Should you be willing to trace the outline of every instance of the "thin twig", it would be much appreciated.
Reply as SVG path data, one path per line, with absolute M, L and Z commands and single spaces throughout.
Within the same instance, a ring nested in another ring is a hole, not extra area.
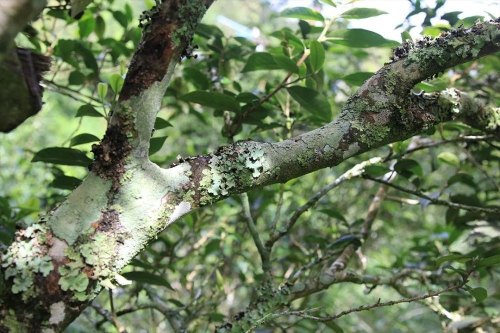
M 295 224 L 301 215 L 311 208 L 324 196 L 330 191 L 346 181 L 362 175 L 366 166 L 378 163 L 383 160 L 379 157 L 375 157 L 356 165 L 337 178 L 331 183 L 324 187 L 312 197 L 303 205 L 296 210 L 283 227 L 273 233 L 270 238 L 266 243 L 266 248 L 271 249 L 274 243 L 285 235 L 289 233 L 290 230 Z
M 302 311 L 290 311 L 281 313 L 280 315 L 294 315 L 299 316 L 305 318 L 323 322 L 335 320 L 339 318 L 352 313 L 365 311 L 381 307 L 391 306 L 403 303 L 408 303 L 425 300 L 426 299 L 437 296 L 443 293 L 457 290 L 463 287 L 467 283 L 467 279 L 457 284 L 441 290 L 413 297 L 399 299 L 393 301 L 381 302 L 380 299 L 377 302 L 370 305 L 363 305 L 359 307 L 343 311 L 335 315 L 331 316 L 324 317 L 312 316 L 307 314 Z
M 271 266 L 269 253 L 263 244 L 255 225 L 255 223 L 251 214 L 248 195 L 244 192 L 241 196 L 244 214 L 246 223 L 249 231 L 256 246 L 262 261 L 262 266 L 264 273 L 270 273 Z
M 365 174 L 363 178 L 389 186 L 403 192 L 417 196 L 427 200 L 431 203 L 436 205 L 447 206 L 453 208 L 491 214 L 496 214 L 500 213 L 500 207 L 494 207 L 490 208 L 474 206 L 456 203 L 438 199 L 435 199 L 419 191 L 411 190 L 395 184 L 390 183 L 381 179 L 375 178 Z
M 436 141 L 432 141 L 427 143 L 423 143 L 413 148 L 407 150 L 399 154 L 390 156 L 386 159 L 399 159 L 402 157 L 420 150 L 427 149 L 450 143 L 465 142 L 477 142 L 490 140 L 495 138 L 494 135 L 482 135 L 480 136 L 459 136 L 455 138 L 446 140 Z

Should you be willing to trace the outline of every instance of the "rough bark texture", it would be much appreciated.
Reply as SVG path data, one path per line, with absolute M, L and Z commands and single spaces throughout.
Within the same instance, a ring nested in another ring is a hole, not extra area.
M 293 139 L 278 143 L 242 142 L 221 148 L 210 155 L 188 158 L 167 169 L 162 169 L 148 160 L 148 145 L 156 114 L 176 62 L 186 47 L 197 24 L 212 0 L 165 0 L 159 7 L 152 10 L 147 21 L 142 43 L 134 57 L 122 93 L 105 137 L 93 150 L 96 156 L 91 172 L 83 182 L 58 208 L 37 224 L 17 233 L 16 242 L 2 255 L 2 279 L 0 314 L 0 330 L 23 331 L 60 331 L 72 321 L 103 287 L 110 288 L 125 281 L 118 273 L 147 243 L 170 224 L 197 207 L 213 203 L 232 194 L 244 192 L 257 187 L 288 180 L 325 167 L 336 165 L 350 157 L 391 142 L 403 140 L 438 123 L 460 117 L 472 124 L 494 132 L 498 130 L 499 109 L 484 108 L 480 119 L 471 115 L 479 109 L 474 101 L 454 90 L 432 95 L 415 96 L 409 91 L 413 85 L 452 66 L 500 50 L 498 22 L 478 24 L 472 29 L 442 37 L 442 41 L 415 47 L 382 68 L 352 97 L 339 117 L 329 124 Z M 290 291 L 289 287 L 278 294 L 265 286 L 261 295 L 273 300 L 268 307 L 279 307 L 287 300 L 281 296 Z M 437 56 L 444 60 L 434 63 L 429 58 Z
M 18 33 L 22 31 L 28 22 L 39 14 L 46 4 L 46 0 L 2 0 L 0 4 L 0 84 L 2 88 L 0 92 L 0 116 L 2 120 L 0 124 L 0 132 L 9 132 L 29 117 L 37 113 L 41 108 L 41 102 L 42 90 L 39 84 L 41 74 L 48 69 L 50 61 L 47 57 L 34 54 L 27 50 L 21 49 L 16 49 L 13 40 Z

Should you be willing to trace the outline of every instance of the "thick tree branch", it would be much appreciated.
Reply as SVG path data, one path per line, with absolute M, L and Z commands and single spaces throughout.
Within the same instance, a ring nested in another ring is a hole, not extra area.
M 50 58 L 35 54 L 28 50 L 16 48 L 14 44 L 14 39 L 18 33 L 22 31 L 28 23 L 40 13 L 46 4 L 46 0 L 1 0 L 0 5 L 0 87 L 0 116 L 2 120 L 0 124 L 0 132 L 10 132 L 29 117 L 37 113 L 41 108 L 42 87 L 38 84 L 41 79 L 41 74 L 49 69 Z
M 46 0 L 2 0 L 0 3 L 0 54 L 11 48 L 14 39 L 17 34 L 23 30 L 26 25 L 42 11 L 46 4 Z

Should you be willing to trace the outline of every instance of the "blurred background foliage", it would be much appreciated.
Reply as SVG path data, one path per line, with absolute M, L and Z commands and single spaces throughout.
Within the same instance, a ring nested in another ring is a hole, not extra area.
M 179 62 L 160 111 L 152 138 L 151 159 L 164 168 L 180 157 L 209 153 L 220 146 L 239 140 L 281 141 L 330 122 L 342 108 L 349 96 L 374 72 L 389 60 L 391 48 L 412 37 L 407 32 L 416 27 L 423 35 L 435 36 L 456 26 L 466 26 L 492 17 L 468 17 L 463 13 L 441 11 L 443 1 L 410 1 L 413 9 L 400 24 L 405 29 L 400 40 L 393 41 L 375 33 L 349 28 L 351 21 L 384 13 L 354 4 L 357 9 L 341 15 L 351 8 L 347 1 L 312 1 L 310 7 L 291 10 L 286 1 L 242 1 L 218 0 L 208 12 L 194 38 L 192 54 Z M 154 1 L 96 0 L 76 19 L 69 17 L 66 1 L 51 1 L 41 17 L 18 38 L 17 44 L 53 56 L 52 70 L 46 77 L 43 111 L 11 133 L 0 137 L 0 241 L 8 245 L 16 227 L 30 224 L 57 205 L 86 175 L 91 145 L 103 136 L 111 109 L 120 90 L 130 57 L 140 40 L 139 13 L 154 5 Z M 462 270 L 484 260 L 474 272 L 466 288 L 423 302 L 406 303 L 352 314 L 328 323 L 291 316 L 278 317 L 260 327 L 257 332 L 436 332 L 446 327 L 466 332 L 475 331 L 475 324 L 492 333 L 498 325 L 498 265 L 500 260 L 498 216 L 475 211 L 452 208 L 391 188 L 375 220 L 370 237 L 349 268 L 361 274 L 389 277 L 409 269 L 412 273 L 398 282 L 408 293 L 417 295 L 445 288 Z M 102 294 L 70 328 L 67 332 L 116 331 L 122 326 L 130 332 L 174 332 L 175 321 L 183 321 L 190 332 L 207 332 L 244 309 L 263 275 L 258 253 L 247 229 L 240 196 L 235 196 L 183 218 L 160 235 L 123 272 L 133 285 Z M 339 166 L 249 193 L 250 210 L 264 242 L 272 225 L 280 225 L 319 190 L 358 163 L 374 156 L 385 157 L 385 162 L 366 170 L 369 177 L 378 177 L 393 168 L 398 175 L 393 184 L 446 201 L 480 207 L 499 207 L 498 140 L 459 123 L 447 123 L 408 141 L 396 143 L 351 159 Z M 277 286 L 301 268 L 312 277 L 326 258 L 334 258 L 344 245 L 334 241 L 345 235 L 358 235 L 370 203 L 381 184 L 358 177 L 346 182 L 322 198 L 314 207 L 301 216 L 294 228 L 275 244 L 272 254 L 273 281 Z M 491 104 L 499 105 L 498 56 L 490 56 L 458 67 L 415 87 L 415 93 L 437 91 L 450 87 L 459 88 Z M 330 315 L 365 304 L 401 298 L 404 293 L 394 287 L 342 283 L 292 302 L 291 309 L 317 309 L 313 315 Z M 425 17 L 418 27 L 410 19 L 417 14 Z M 301 60 L 306 49 L 312 54 Z

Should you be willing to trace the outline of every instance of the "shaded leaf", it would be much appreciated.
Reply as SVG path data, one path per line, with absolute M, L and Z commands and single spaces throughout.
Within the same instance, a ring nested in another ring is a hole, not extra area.
M 317 118 L 322 121 L 327 122 L 331 120 L 331 108 L 329 103 L 326 98 L 315 90 L 307 88 L 300 86 L 292 86 L 286 89 L 294 100 L 295 100 L 305 109 L 313 114 Z
M 345 76 L 341 79 L 343 80 L 347 83 L 351 85 L 358 86 L 360 86 L 375 73 L 371 72 L 356 72 L 358 73 L 353 73 Z
M 70 144 L 71 147 L 92 142 L 95 142 L 100 140 L 98 137 L 92 134 L 87 133 L 83 133 L 78 135 L 77 135 L 71 139 Z
M 105 117 L 95 109 L 92 105 L 88 104 L 85 105 L 82 105 L 78 110 L 76 114 L 76 117 L 81 117 L 85 116 L 94 117 Z
M 133 271 L 131 272 L 127 272 L 122 274 L 122 276 L 129 280 L 152 285 L 157 285 L 166 287 L 171 290 L 175 290 L 168 282 L 166 279 L 161 276 L 149 272 L 143 271 Z
M 233 111 L 237 112 L 241 110 L 239 104 L 234 97 L 222 93 L 216 92 L 199 91 L 195 91 L 182 96 L 180 99 L 185 101 L 199 104 L 205 106 L 217 109 Z
M 488 294 L 487 295 L 487 290 L 481 287 L 477 287 L 470 290 L 468 290 L 469 294 L 473 296 L 475 299 L 475 301 L 479 303 L 483 301 L 483 300 L 487 298 Z
M 395 164 L 394 169 L 397 173 L 407 178 L 411 177 L 411 175 L 415 175 L 421 178 L 423 177 L 423 170 L 419 163 L 417 161 L 410 159 L 402 159 Z
M 154 128 L 158 130 L 158 129 L 162 129 L 168 127 L 172 127 L 172 124 L 166 120 L 162 118 L 158 117 L 157 117 L 155 121 Z
M 242 71 L 243 73 L 252 71 L 263 70 L 269 70 L 282 69 L 276 62 L 271 54 L 264 52 L 258 52 L 252 54 L 249 58 L 245 66 Z
M 81 179 L 74 177 L 63 175 L 56 175 L 54 179 L 49 185 L 50 186 L 56 188 L 68 190 L 72 190 L 79 186 L 81 182 Z
M 151 155 L 159 151 L 162 147 L 164 143 L 167 138 L 167 136 L 161 136 L 163 137 L 159 137 L 151 138 L 150 143 L 149 151 L 149 155 Z
M 499 264 L 500 264 L 500 255 L 492 255 L 494 256 L 487 257 L 483 259 L 480 260 L 477 266 L 478 267 L 484 267 L 493 266 Z
M 322 209 L 318 211 L 322 213 L 323 213 L 330 217 L 340 220 L 344 222 L 348 222 L 347 221 L 345 218 L 338 210 L 329 208 L 331 209 Z
M 88 158 L 84 152 L 72 148 L 58 147 L 49 147 L 51 148 L 46 148 L 39 151 L 33 156 L 32 162 L 41 162 L 57 164 L 62 165 L 66 165 L 81 166 L 86 167 L 93 161 L 89 158 Z

